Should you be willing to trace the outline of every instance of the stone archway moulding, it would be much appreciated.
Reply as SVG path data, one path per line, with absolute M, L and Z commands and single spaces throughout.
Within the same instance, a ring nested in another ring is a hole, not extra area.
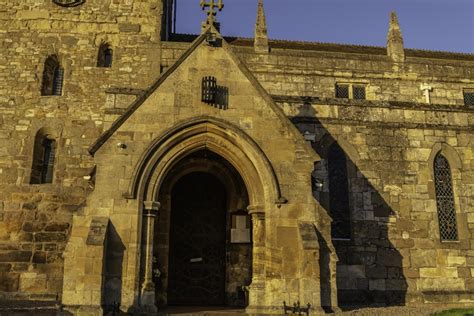
M 285 203 L 286 199 L 281 196 L 281 192 L 276 174 L 268 158 L 258 144 L 240 129 L 227 122 L 212 117 L 199 117 L 179 124 L 165 132 L 153 142 L 140 159 L 135 169 L 129 191 L 125 194 L 126 198 L 132 199 L 155 200 L 159 187 L 164 180 L 169 170 L 184 157 L 196 151 L 204 149 L 210 150 L 221 156 L 234 166 L 242 177 L 247 188 L 251 205 L 264 205 L 268 203 Z
M 427 160 L 429 168 L 431 177 L 432 180 L 434 177 L 434 171 L 432 166 L 434 165 L 434 160 L 437 154 L 441 152 L 442 155 L 446 157 L 450 165 L 451 169 L 456 169 L 462 172 L 462 161 L 458 153 L 455 148 L 446 143 L 437 143 L 433 145 L 429 158 Z
M 265 212 L 270 209 L 271 205 L 285 203 L 286 199 L 282 197 L 276 174 L 268 158 L 256 142 L 238 128 L 224 121 L 209 117 L 199 117 L 179 124 L 165 132 L 155 140 L 141 158 L 136 167 L 128 194 L 124 197 L 144 201 L 157 201 L 161 186 L 175 165 L 188 155 L 200 150 L 207 149 L 219 155 L 235 168 L 240 175 L 246 188 L 251 208 L 249 211 L 254 219 L 253 240 L 256 241 L 253 248 L 253 258 L 264 257 L 265 231 L 263 222 Z M 143 310 L 156 310 L 156 305 L 151 298 L 155 297 L 154 286 L 146 286 L 154 283 L 149 276 L 141 286 L 140 305 Z M 145 276 L 150 275 L 151 267 L 151 253 L 153 253 L 153 230 L 150 224 L 151 218 L 147 217 L 146 248 L 144 262 L 149 263 L 145 267 Z M 263 263 L 257 260 L 253 262 L 252 283 L 250 291 L 252 297 L 262 288 L 261 280 L 263 276 Z
M 239 200 L 228 199 L 227 208 L 230 212 L 235 211 L 242 210 L 249 205 L 248 202 L 248 193 L 241 177 L 233 167 L 227 164 L 205 158 L 192 159 L 194 160 L 192 162 L 188 162 L 183 165 L 179 161 L 179 167 L 172 170 L 167 173 L 167 178 L 160 188 L 159 196 L 157 200 L 160 201 L 162 200 L 161 194 L 171 194 L 171 190 L 179 179 L 191 173 L 196 172 L 210 173 L 220 180 L 231 197 L 245 195 L 247 200 L 244 204 L 239 204 Z M 166 188 L 170 191 L 163 191 L 163 188 Z

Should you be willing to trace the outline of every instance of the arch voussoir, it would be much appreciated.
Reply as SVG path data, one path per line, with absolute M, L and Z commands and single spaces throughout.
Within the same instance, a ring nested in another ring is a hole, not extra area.
M 247 135 L 242 131 L 226 122 L 211 118 L 200 118 L 177 125 L 174 129 L 168 131 L 154 141 L 142 157 L 135 170 L 133 180 L 128 194 L 130 198 L 139 198 L 145 200 L 153 199 L 160 185 L 163 181 L 168 171 L 185 156 L 202 149 L 207 149 L 221 156 L 234 166 L 241 175 L 248 190 L 251 203 L 255 205 L 262 205 L 269 202 L 275 202 L 281 200 L 280 190 L 278 180 L 271 164 L 261 148 Z

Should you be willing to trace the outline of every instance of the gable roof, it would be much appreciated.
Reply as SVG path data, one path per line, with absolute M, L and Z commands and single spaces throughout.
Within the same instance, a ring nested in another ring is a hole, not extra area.
M 206 33 L 212 32 L 218 35 L 222 40 L 222 48 L 227 52 L 231 59 L 262 97 L 265 101 L 272 109 L 277 116 L 286 126 L 295 137 L 303 140 L 303 146 L 307 147 L 307 152 L 315 161 L 319 160 L 319 156 L 312 149 L 303 138 L 299 131 L 288 118 L 280 107 L 276 105 L 273 99 L 254 76 L 251 72 L 232 50 L 232 48 L 216 29 L 211 25 L 208 29 L 196 38 L 192 44 L 169 69 L 168 69 L 142 94 L 136 99 L 118 119 L 114 122 L 110 128 L 100 135 L 98 139 L 89 148 L 89 154 L 94 155 L 107 141 L 127 120 L 167 79 L 200 45 L 206 38 Z

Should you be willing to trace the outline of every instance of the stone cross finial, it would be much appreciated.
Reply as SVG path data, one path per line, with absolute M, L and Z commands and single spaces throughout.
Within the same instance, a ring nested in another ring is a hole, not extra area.
M 393 61 L 398 62 L 403 62 L 405 59 L 404 44 L 402 35 L 400 27 L 397 16 L 395 12 L 391 12 L 389 27 L 389 31 L 387 37 L 387 52 L 388 56 L 392 58 Z
M 207 20 L 205 23 L 208 25 L 213 25 L 217 22 L 216 21 L 215 17 L 217 13 L 215 9 L 217 8 L 220 12 L 224 7 L 223 0 L 218 0 L 218 2 L 216 5 L 215 0 L 209 0 L 209 3 L 205 0 L 201 0 L 200 3 L 201 8 L 204 10 L 207 8 L 210 8 L 207 12 Z
M 430 92 L 433 91 L 433 87 L 427 84 L 422 84 L 420 87 L 421 91 L 422 90 L 425 97 L 425 100 L 427 104 L 431 104 L 431 96 Z

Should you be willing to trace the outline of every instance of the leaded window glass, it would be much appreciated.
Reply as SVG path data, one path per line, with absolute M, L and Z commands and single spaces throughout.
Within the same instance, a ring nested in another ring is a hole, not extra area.
M 349 98 L 349 85 L 336 84 L 336 98 Z
M 350 228 L 350 211 L 349 200 L 348 183 L 346 157 L 344 152 L 340 146 L 336 143 L 329 148 L 328 157 L 329 189 L 329 201 L 330 213 L 333 220 L 332 225 L 332 237 L 335 238 L 348 239 L 351 237 Z
M 464 92 L 464 101 L 465 105 L 470 106 L 474 106 L 474 92 Z
M 437 206 L 440 235 L 440 239 L 443 241 L 452 241 L 458 239 L 456 216 L 452 184 L 451 172 L 449 163 L 445 157 L 440 153 L 438 153 L 435 158 L 434 163 L 434 168 L 435 186 Z
M 64 74 L 64 70 L 60 66 L 56 68 L 54 72 L 53 85 L 53 95 L 59 96 L 62 95 L 62 90 Z
M 52 183 L 55 154 L 55 141 L 50 139 L 44 139 L 43 144 L 43 156 L 41 176 L 41 183 Z
M 366 98 L 366 94 L 365 87 L 361 86 L 354 86 L 353 89 L 353 99 L 365 100 Z
M 48 57 L 45 62 L 43 72 L 41 92 L 41 95 L 62 95 L 62 87 L 63 83 L 64 71 L 60 65 L 57 56 L 53 55 Z
M 30 182 L 32 184 L 36 184 L 53 183 L 54 166 L 56 147 L 56 141 L 42 129 L 40 129 L 35 137 L 35 141 L 33 153 L 33 159 Z

